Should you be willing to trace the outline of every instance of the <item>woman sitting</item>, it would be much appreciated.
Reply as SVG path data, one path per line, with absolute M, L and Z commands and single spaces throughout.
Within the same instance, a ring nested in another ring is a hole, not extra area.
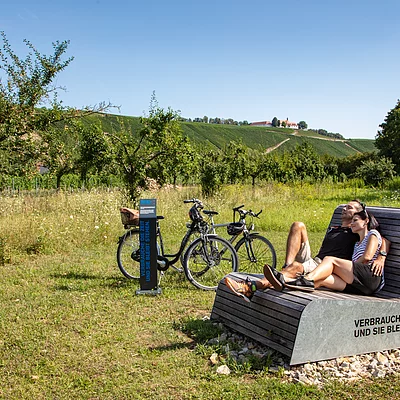
M 370 295 L 382 289 L 384 285 L 384 279 L 383 275 L 376 274 L 371 268 L 374 261 L 379 254 L 382 243 L 382 237 L 377 229 L 379 225 L 375 218 L 365 210 L 363 210 L 354 214 L 350 227 L 354 233 L 358 233 L 360 237 L 360 241 L 356 243 L 351 261 L 329 256 L 325 257 L 321 263 L 311 272 L 305 275 L 300 276 L 295 281 L 282 283 L 282 278 L 280 273 L 267 266 L 264 270 L 267 278 L 277 290 L 282 290 L 282 287 L 299 290 L 307 291 L 311 291 L 315 288 L 322 287 L 344 292 L 357 294 Z

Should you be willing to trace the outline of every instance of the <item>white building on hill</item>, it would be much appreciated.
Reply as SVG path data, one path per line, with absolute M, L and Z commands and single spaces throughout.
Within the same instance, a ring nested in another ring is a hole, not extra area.
M 298 129 L 298 123 L 290 121 L 289 122 L 288 118 L 285 120 L 279 120 L 280 124 L 280 127 L 285 127 L 294 129 Z M 272 123 L 269 121 L 263 121 L 259 122 L 254 122 L 250 123 L 250 126 L 269 127 L 272 127 Z

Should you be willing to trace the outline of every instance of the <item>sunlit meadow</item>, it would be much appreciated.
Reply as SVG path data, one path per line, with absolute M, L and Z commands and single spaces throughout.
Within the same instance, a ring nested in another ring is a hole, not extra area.
M 48 192 L 16 193 L 2 196 L 0 204 L 0 262 L 2 269 L 0 323 L 0 399 L 128 399 L 143 398 L 170 399 L 333 398 L 386 398 L 389 381 L 385 379 L 345 386 L 336 384 L 319 389 L 288 384 L 266 369 L 259 371 L 239 369 L 229 376 L 218 376 L 208 361 L 209 352 L 198 332 L 190 327 L 196 322 L 215 336 L 212 325 L 202 320 L 210 315 L 215 293 L 197 290 L 178 272 L 168 271 L 161 282 L 162 294 L 157 296 L 135 295 L 138 283 L 124 278 L 116 266 L 116 252 L 118 237 L 124 232 L 119 213 L 120 206 L 129 206 L 120 190 L 102 191 Z M 301 220 L 307 223 L 313 248 L 317 250 L 335 206 L 357 197 L 369 205 L 400 206 L 400 196 L 397 191 L 365 189 L 351 183 L 346 185 L 303 185 L 289 186 L 274 184 L 253 188 L 249 186 L 227 186 L 217 195 L 203 200 L 206 208 L 218 211 L 216 222 L 232 221 L 232 207 L 243 204 L 254 211 L 263 210 L 256 222 L 256 230 L 271 240 L 278 254 L 278 266 L 283 263 L 287 231 L 292 221 Z M 161 222 L 168 253 L 176 251 L 185 232 L 189 206 L 182 200 L 195 197 L 202 198 L 198 187 L 186 187 L 144 193 L 142 198 L 157 198 L 157 212 L 166 218 Z M 399 382 L 392 378 L 390 385 L 395 397 Z

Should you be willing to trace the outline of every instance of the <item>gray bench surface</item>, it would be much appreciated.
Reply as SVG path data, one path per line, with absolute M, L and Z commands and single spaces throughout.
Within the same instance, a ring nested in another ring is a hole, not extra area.
M 381 351 L 400 347 L 400 215 L 400 209 L 383 207 L 368 207 L 367 211 L 373 213 L 380 223 L 382 235 L 391 241 L 391 248 L 385 264 L 385 288 L 375 296 L 360 296 L 320 289 L 310 293 L 290 290 L 279 292 L 272 289 L 257 291 L 250 303 L 245 302 L 226 287 L 223 280 L 219 283 L 211 315 L 211 319 L 220 321 L 231 328 L 290 357 L 291 365 L 377 351 Z M 330 226 L 340 225 L 342 206 L 338 206 L 332 216 Z M 248 276 L 253 279 L 261 278 L 263 275 L 251 275 L 231 272 L 230 276 L 237 279 L 244 279 Z

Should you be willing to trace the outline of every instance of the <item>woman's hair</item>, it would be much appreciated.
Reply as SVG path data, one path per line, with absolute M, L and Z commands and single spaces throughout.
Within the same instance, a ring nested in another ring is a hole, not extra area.
M 379 223 L 378 222 L 374 216 L 370 213 L 367 212 L 366 208 L 365 208 L 361 211 L 357 212 L 352 216 L 358 216 L 363 220 L 369 219 L 368 226 L 368 230 L 375 229 L 379 231 L 380 231 Z

